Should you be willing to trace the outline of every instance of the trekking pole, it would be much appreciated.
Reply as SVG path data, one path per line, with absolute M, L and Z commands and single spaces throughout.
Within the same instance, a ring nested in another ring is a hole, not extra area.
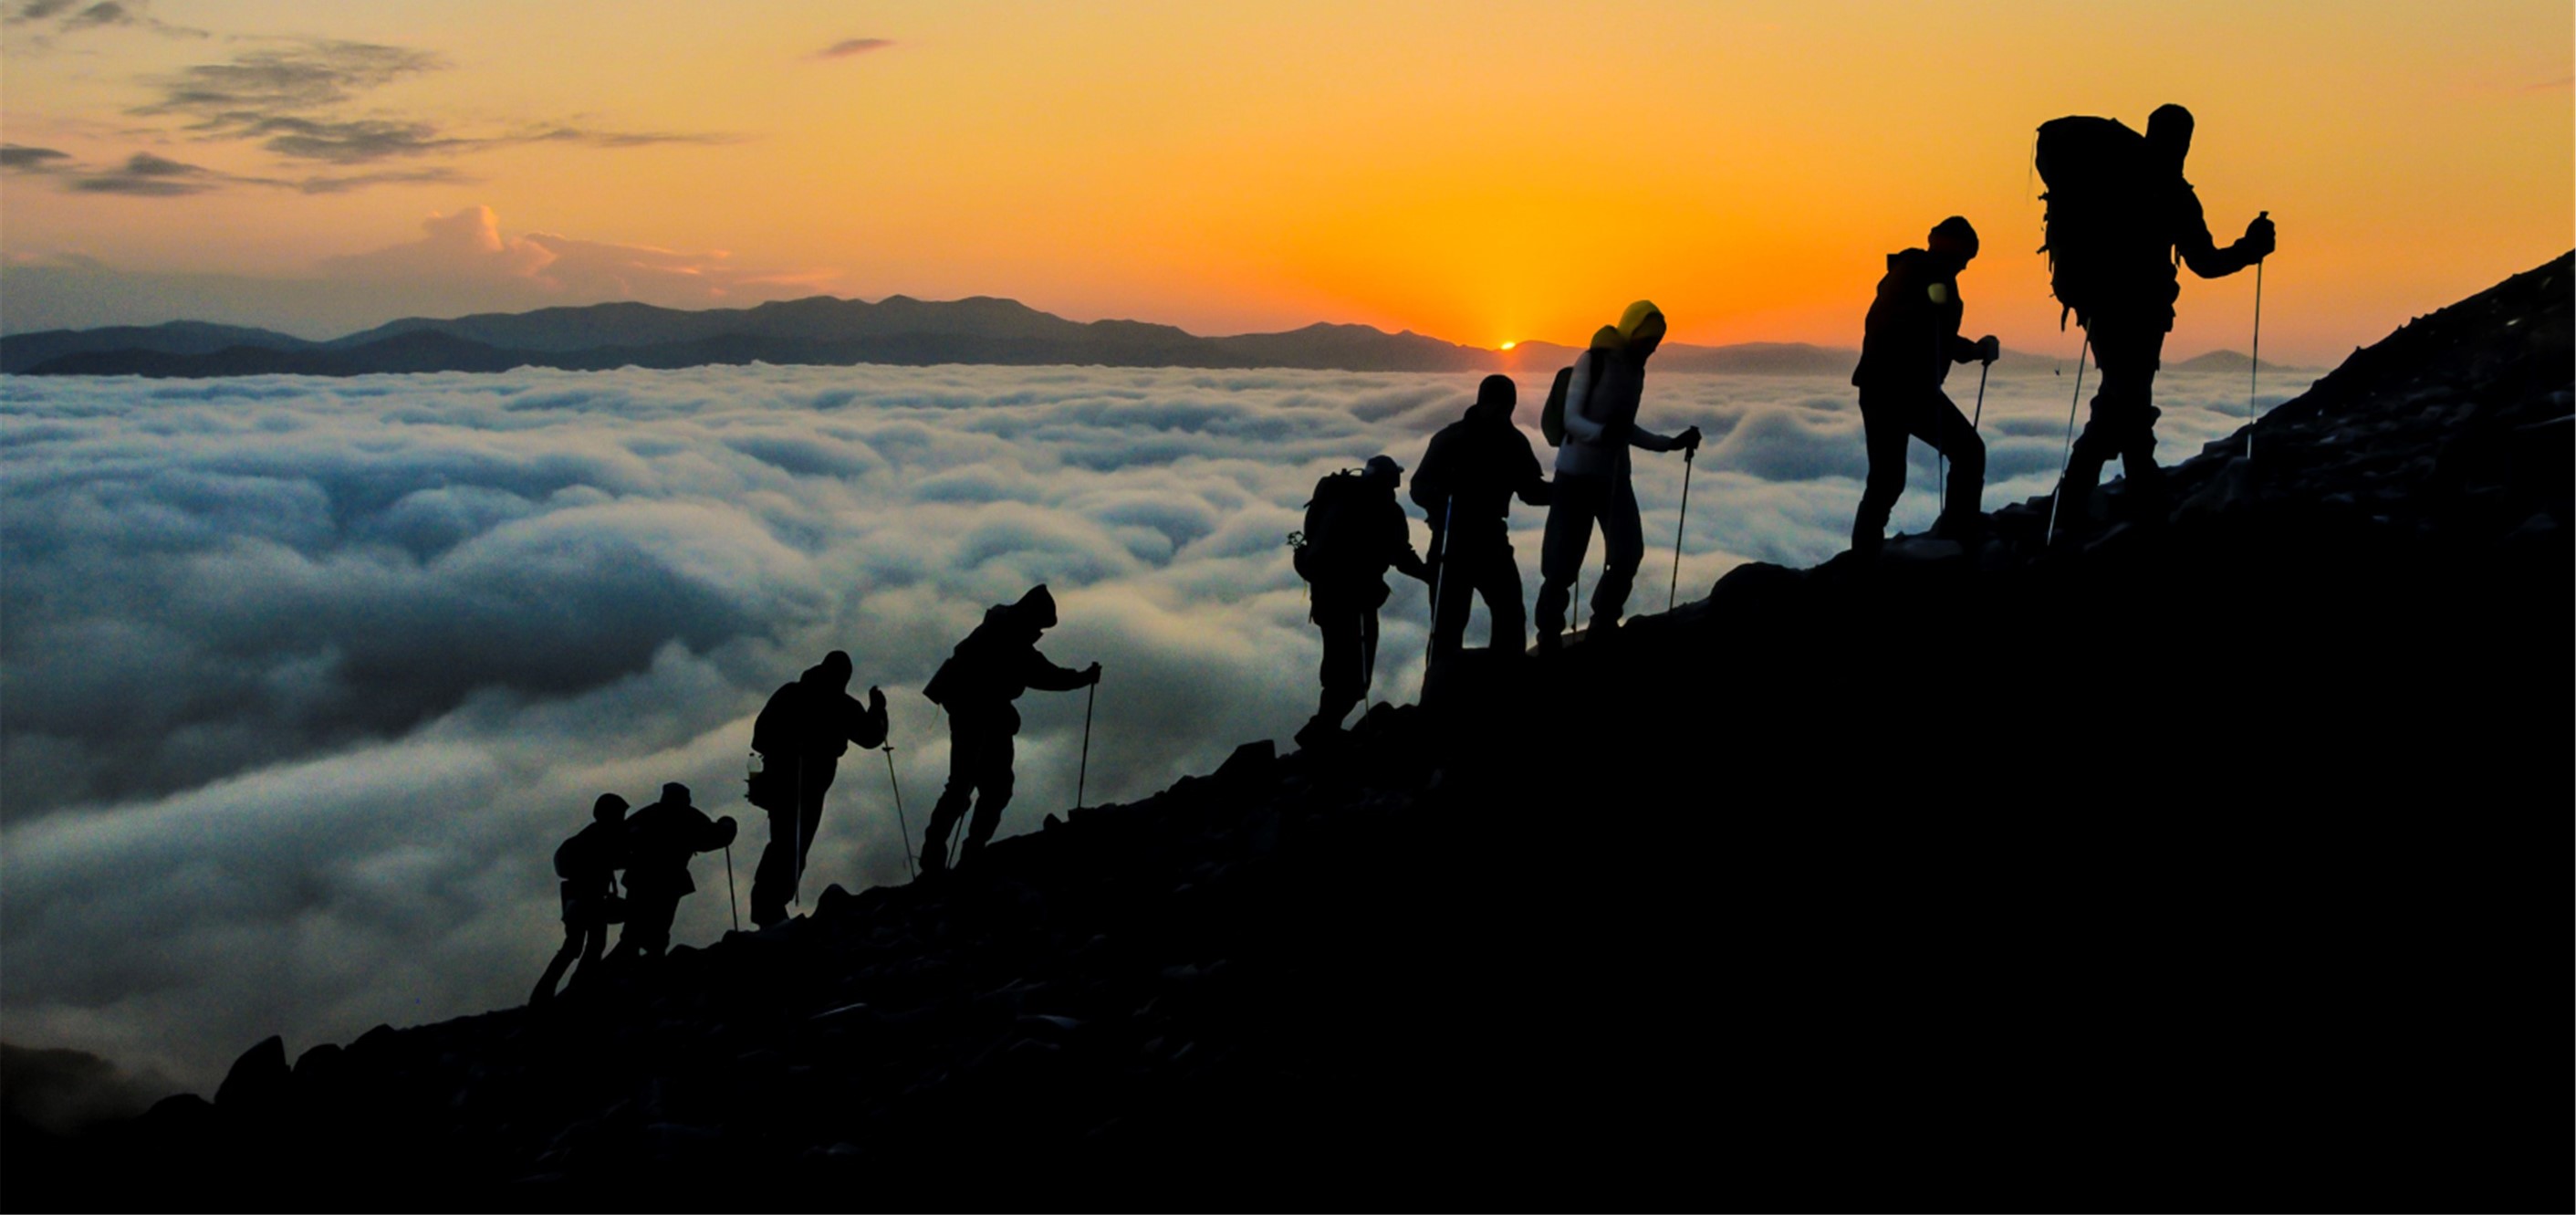
M 1980 376 L 1980 383 L 1976 399 L 1975 412 L 1972 418 L 1972 432 L 1977 431 L 1981 422 L 1982 406 L 1982 400 L 1986 390 L 1987 376 L 1990 364 L 1981 363 Z
M 2073 398 L 2070 402 L 2070 411 L 2064 450 L 2061 457 L 2061 476 L 2053 493 L 2048 528 L 2043 537 L 2043 546 L 2052 541 L 2068 465 L 2071 460 L 2071 447 L 2077 403 L 2081 401 L 2081 385 L 2086 358 L 2089 354 L 2089 326 L 2086 326 L 2085 339 L 2079 351 L 2078 375 Z
M 1692 466 L 1695 459 L 1696 447 L 1685 450 L 1685 476 L 1677 521 L 1674 564 L 1671 580 L 1668 584 L 1668 596 L 1667 613 L 1672 612 L 1677 593 L 1678 570 L 1681 562 L 1683 537 L 1686 525 L 1688 496 Z
M 801 910 L 801 873 L 804 860 L 804 848 L 802 840 L 802 792 L 804 781 L 804 758 L 800 755 L 797 761 L 796 803 L 791 811 L 791 836 L 794 850 L 789 859 L 790 874 L 789 878 L 791 902 Z
M 911 847 L 908 826 L 900 797 L 900 790 L 892 758 L 893 747 L 888 743 L 881 748 L 885 757 L 900 829 L 903 835 L 908 874 L 917 879 L 918 874 L 914 854 Z
M 1936 444 L 1934 446 L 1936 470 L 1936 526 L 1939 518 L 1938 509 L 1946 502 L 1946 483 L 1947 453 Z M 1946 377 L 1939 373 L 1948 366 L 1946 346 L 1936 335 L 1935 344 L 1936 383 Z M 1936 412 L 1930 428 L 1935 435 L 1939 435 L 1941 419 Z
M 729 909 L 732 913 L 733 928 L 737 933 L 740 929 L 738 895 L 736 891 L 730 848 L 730 840 L 725 844 L 726 868 L 728 883 Z
M 1441 609 L 1446 580 L 1446 566 L 1450 555 L 1446 546 L 1451 537 L 1450 527 L 1454 520 L 1454 494 L 1445 499 L 1442 527 L 1433 554 L 1433 566 L 1434 576 L 1430 606 L 1430 633 L 1426 648 L 1425 686 L 1428 684 L 1431 661 L 1436 655 L 1436 648 L 1441 626 Z
M 2256 394 L 2259 377 L 2259 339 L 2264 261 L 2257 259 L 2257 288 L 2255 294 L 2251 365 L 2249 369 L 2249 402 L 2245 457 L 2250 463 L 2253 453 L 2254 425 L 2257 418 L 2258 401 Z M 2263 211 L 2260 217 L 2268 217 L 2268 211 Z
M 1085 792 L 1087 785 L 1087 759 L 1098 681 L 1096 677 L 1089 688 L 1086 701 L 1085 727 L 1077 785 L 1077 810 L 1083 808 Z

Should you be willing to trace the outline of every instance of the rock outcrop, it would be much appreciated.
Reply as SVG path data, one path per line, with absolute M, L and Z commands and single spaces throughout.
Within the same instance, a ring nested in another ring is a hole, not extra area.
M 36 1163 L 13 1153 L 11 1199 L 32 1205 L 1261 1206 L 2562 1208 L 2568 1205 L 2571 717 L 2571 268 L 2563 257 L 2372 346 L 2255 427 L 2176 467 L 2171 515 L 2141 519 L 2114 484 L 2085 540 L 2045 545 L 2045 500 L 1999 511 L 1993 544 L 1975 555 L 1900 539 L 1877 561 L 1736 569 L 1698 602 L 1539 662 L 1464 655 L 1423 707 L 1378 707 L 1330 749 L 1279 756 L 1262 742 L 1146 801 L 1072 812 L 941 881 L 821 895 L 809 915 L 589 986 L 541 1010 L 509 1009 L 286 1054 L 274 1038 L 250 1050 L 212 1102 L 180 1097 Z

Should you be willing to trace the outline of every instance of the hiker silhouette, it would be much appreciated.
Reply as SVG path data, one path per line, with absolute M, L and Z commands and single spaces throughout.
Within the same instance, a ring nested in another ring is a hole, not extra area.
M 1535 507 L 1549 504 L 1552 493 L 1526 435 L 1512 423 L 1517 391 L 1512 378 L 1495 373 L 1480 382 L 1477 399 L 1462 418 L 1433 435 L 1411 483 L 1408 496 L 1426 512 L 1433 531 L 1431 546 L 1435 596 L 1430 649 L 1435 658 L 1460 648 L 1475 596 L 1484 598 L 1490 617 L 1490 648 L 1497 653 L 1521 654 L 1528 645 L 1522 579 L 1508 535 L 1507 516 L 1513 495 Z
M 884 694 L 872 686 L 865 706 L 846 693 L 853 669 L 848 653 L 836 650 L 775 691 L 754 721 L 752 748 L 761 757 L 761 769 L 749 782 L 746 799 L 768 813 L 769 840 L 754 872 L 750 918 L 762 928 L 785 919 L 818 827 L 825 797 L 836 775 L 837 762 L 852 744 L 871 749 L 885 742 L 888 726 Z
M 1666 332 L 1666 317 L 1648 300 L 1629 305 L 1618 324 L 1601 328 L 1570 371 L 1563 409 L 1563 440 L 1555 460 L 1556 478 L 1542 546 L 1542 583 L 1537 602 L 1538 647 L 1543 653 L 1556 649 L 1566 626 L 1571 587 L 1579 574 L 1596 520 L 1603 535 L 1606 565 L 1591 599 L 1590 629 L 1598 635 L 1617 629 L 1643 552 L 1641 522 L 1631 480 L 1630 447 L 1659 452 L 1696 449 L 1701 439 L 1697 426 L 1669 438 L 1636 426 L 1645 366 Z
M 2035 150 L 2036 167 L 2048 185 L 2047 242 L 2054 293 L 2084 328 L 2101 382 L 2085 427 L 2072 446 L 2056 512 L 2080 530 L 2103 465 L 2113 455 L 2121 459 L 2141 518 L 2162 518 L 2166 495 L 2165 479 L 2155 460 L 2153 382 L 2180 290 L 2178 262 L 2205 279 L 2227 276 L 2262 261 L 2275 247 L 2275 225 L 2264 215 L 2248 223 L 2244 236 L 2225 248 L 2215 246 L 2195 190 L 2182 174 L 2195 123 L 2184 106 L 2167 104 L 2152 113 L 2143 137 L 2112 119 L 2069 116 L 2042 125 Z
M 736 835 L 736 821 L 729 816 L 713 820 L 691 804 L 691 792 L 684 784 L 666 782 L 659 801 L 636 810 L 626 820 L 626 920 L 617 945 L 607 958 L 611 963 L 633 956 L 659 958 L 665 949 L 679 900 L 696 889 L 688 866 L 693 855 L 726 847 Z
M 629 803 L 615 793 L 602 793 L 593 804 L 593 821 L 564 841 L 555 852 L 554 865 L 560 879 L 561 918 L 565 928 L 565 941 L 550 961 L 532 993 L 530 1004 L 543 1004 L 555 997 L 557 984 L 578 959 L 580 966 L 572 975 L 574 984 L 593 978 L 606 941 L 608 925 L 625 919 L 625 902 L 616 891 L 615 871 L 626 867 L 628 829 L 625 821 Z
M 961 864 L 974 858 L 992 837 L 1013 794 L 1013 739 L 1022 723 L 1013 702 L 1028 689 L 1063 692 L 1097 684 L 1101 671 L 1099 662 L 1077 671 L 1056 666 L 1034 648 L 1041 633 L 1057 623 L 1056 604 L 1043 583 L 1012 604 L 991 606 L 978 626 L 964 638 L 922 691 L 946 710 L 951 732 L 950 778 L 936 804 L 922 845 L 921 871 L 932 875 L 948 869 L 946 841 L 972 800 L 973 812 L 958 859 Z
M 1972 423 L 1942 390 L 1953 363 L 1994 362 L 2000 347 L 1992 334 L 1974 342 L 1958 335 L 1963 312 L 1956 276 L 1978 253 L 1978 237 L 1966 218 L 1952 215 L 1930 230 L 1925 246 L 1891 254 L 1866 317 L 1861 359 L 1852 377 L 1864 426 L 1869 473 L 1851 534 L 1853 551 L 1867 553 L 1879 550 L 1892 508 L 1905 487 L 1907 437 L 1919 437 L 1951 461 L 1948 492 L 1935 533 L 1970 543 L 1982 530 L 1980 501 L 1985 469 L 1985 448 Z
M 1390 456 L 1371 456 L 1362 470 L 1331 473 L 1320 479 L 1306 507 L 1305 526 L 1294 559 L 1296 570 L 1310 584 L 1310 620 L 1322 631 L 1321 694 L 1317 713 L 1295 736 L 1301 746 L 1310 746 L 1338 732 L 1343 718 L 1364 699 L 1373 679 L 1378 631 L 1377 611 L 1391 593 L 1383 577 L 1390 566 L 1429 584 L 1432 572 L 1412 547 L 1407 516 L 1394 497 L 1403 469 Z

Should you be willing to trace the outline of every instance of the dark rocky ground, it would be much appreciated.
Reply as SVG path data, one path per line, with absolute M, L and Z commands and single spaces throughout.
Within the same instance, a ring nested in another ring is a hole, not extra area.
M 2045 500 L 1998 512 L 1995 545 L 1969 557 L 1902 540 L 1877 562 L 1737 569 L 1703 601 L 1537 663 L 1460 662 L 1426 708 L 1375 707 L 1339 747 L 1281 757 L 1248 745 L 1215 774 L 1006 841 L 948 881 L 823 895 L 807 918 L 693 950 L 542 1011 L 507 1010 L 287 1053 L 274 1038 L 247 1053 L 221 1088 L 69 1140 L 14 1126 L 7 1151 L 11 1207 L 1547 1207 L 2123 1209 L 2568 1209 L 2571 1205 L 2571 740 L 2576 740 L 2569 258 L 2399 330 L 2260 422 L 2250 473 L 2238 437 L 2178 466 L 2171 519 L 2136 519 L 2115 485 L 2088 541 L 2042 548 Z

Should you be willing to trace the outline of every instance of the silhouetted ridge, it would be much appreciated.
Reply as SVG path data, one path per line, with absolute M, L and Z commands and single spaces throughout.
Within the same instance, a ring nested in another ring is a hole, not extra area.
M 273 1038 L 250 1049 L 221 1087 L 41 1155 L 11 1153 L 11 1198 L 22 1205 L 648 1205 L 1083 1207 L 1386 1206 L 1888 1208 L 2567 1208 L 2570 944 L 2571 522 L 2570 260 L 2565 257 L 2401 329 L 2256 426 L 2171 469 L 2171 519 L 2128 519 L 2115 481 L 2110 524 L 2088 545 L 2039 548 L 2044 499 L 2000 512 L 1988 569 L 1917 537 L 1808 570 L 1741 566 L 1697 602 L 1520 666 L 1464 650 L 1431 707 L 1374 707 L 1329 750 L 1280 756 L 1266 740 L 1143 801 L 1054 815 L 938 882 L 820 895 L 809 915 L 556 1000 L 290 1052 Z
M 1070 321 L 1011 300 L 988 297 L 939 302 L 894 295 L 874 303 L 820 296 L 735 309 L 688 311 L 624 302 L 437 319 L 408 318 L 320 343 L 262 331 L 184 323 L 141 329 L 59 331 L 0 338 L 0 371 L 29 374 L 132 375 L 187 378 L 256 374 L 354 375 L 384 372 L 491 371 L 530 366 L 574 370 L 765 363 L 784 365 L 930 364 L 1083 365 L 1233 369 L 1269 368 L 1424 372 L 1538 368 L 1541 351 L 1577 352 L 1539 342 L 1496 353 L 1406 331 L 1393 335 L 1366 325 L 1319 323 L 1283 333 L 1201 337 L 1169 325 L 1128 320 Z M 1670 370 L 1839 375 L 1848 372 L 1852 352 L 1789 344 L 1758 343 L 1718 348 L 1670 346 L 1663 356 Z M 416 342 L 429 333 L 459 342 L 442 361 Z

